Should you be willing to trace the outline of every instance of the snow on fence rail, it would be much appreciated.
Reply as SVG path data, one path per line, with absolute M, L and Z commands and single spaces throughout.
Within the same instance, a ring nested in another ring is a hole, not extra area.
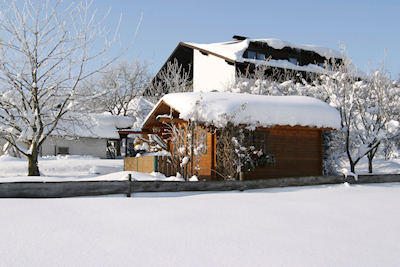
M 304 186 L 328 184 L 338 184 L 348 182 L 352 184 L 375 183 L 400 182 L 400 174 L 395 174 L 391 175 L 360 175 L 356 182 L 353 177 L 345 178 L 341 176 L 318 176 L 286 178 L 240 181 L 209 181 L 187 182 L 161 181 L 81 181 L 55 182 L 22 182 L 0 183 L 0 198 L 50 198 L 105 195 L 116 194 L 125 194 L 130 197 L 131 193 L 144 192 L 168 192 L 191 191 L 219 191 L 242 190 L 292 186 Z

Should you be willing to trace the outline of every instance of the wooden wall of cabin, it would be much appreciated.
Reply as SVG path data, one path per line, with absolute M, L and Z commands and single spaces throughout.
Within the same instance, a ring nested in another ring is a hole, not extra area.
M 215 136 L 212 132 L 207 132 L 207 153 L 199 156 L 198 166 L 199 168 L 198 172 L 198 176 L 199 180 L 209 180 L 212 178 L 213 174 L 211 170 L 212 169 L 214 168 L 215 164 Z
M 195 168 L 193 173 L 198 176 L 199 180 L 211 180 L 214 174 L 212 170 L 215 168 L 216 157 L 215 152 L 215 144 L 216 146 L 215 133 L 209 132 L 205 129 L 203 129 L 206 135 L 206 149 L 203 153 L 198 156 L 194 156 L 194 162 Z M 171 141 L 168 141 L 168 151 L 173 154 L 173 145 Z M 189 175 L 191 172 L 191 163 L 188 163 L 187 166 L 188 167 L 187 172 Z
M 244 179 L 261 179 L 268 178 L 291 177 L 322 175 L 322 134 L 321 130 L 305 128 L 287 127 L 280 128 L 267 129 L 269 132 L 269 145 L 270 153 L 275 157 L 275 164 L 271 166 L 258 167 L 253 171 L 244 173 Z

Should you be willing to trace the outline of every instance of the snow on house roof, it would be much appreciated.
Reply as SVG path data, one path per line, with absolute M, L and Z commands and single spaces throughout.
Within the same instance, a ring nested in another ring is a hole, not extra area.
M 297 49 L 300 49 L 317 53 L 322 56 L 328 58 L 342 58 L 342 56 L 340 52 L 333 49 L 314 45 L 304 44 L 295 44 L 285 41 L 278 39 L 272 38 L 269 38 L 265 39 L 251 39 L 250 41 L 267 43 L 269 46 L 275 49 L 282 49 L 285 47 L 289 47 Z
M 138 97 L 131 100 L 128 105 L 128 116 L 118 116 L 107 113 L 77 114 L 71 114 L 69 121 L 68 118 L 60 123 L 61 125 L 55 130 L 54 135 L 69 135 L 79 137 L 106 138 L 111 139 L 119 139 L 118 129 L 127 129 L 139 131 L 141 130 L 141 126 L 144 119 L 153 108 L 155 105 L 142 97 Z
M 98 138 L 119 139 L 118 129 L 125 128 L 129 128 L 134 124 L 135 118 L 131 117 L 117 116 L 106 113 L 100 114 L 71 114 L 66 118 L 60 122 L 56 129 L 52 133 L 52 135 L 59 136 L 87 137 Z
M 270 127 L 278 125 L 299 126 L 305 126 L 323 128 L 329 128 L 340 129 L 340 116 L 336 109 L 317 99 L 303 96 L 269 96 L 221 92 L 200 93 L 175 93 L 165 95 L 158 103 L 155 108 L 163 101 L 172 108 L 179 112 L 180 119 L 197 121 L 219 127 L 231 122 L 236 125 L 243 124 L 256 127 Z
M 340 52 L 333 49 L 314 45 L 302 44 L 295 44 L 284 41 L 279 39 L 269 38 L 263 39 L 252 39 L 238 40 L 227 42 L 212 43 L 208 44 L 203 44 L 187 42 L 182 42 L 184 44 L 214 53 L 230 59 L 235 61 L 244 62 L 243 53 L 248 47 L 251 42 L 260 42 L 265 43 L 269 46 L 275 49 L 283 49 L 284 47 L 288 47 L 296 49 L 300 49 L 317 53 L 322 56 L 328 58 L 343 58 Z
M 311 64 L 304 66 L 295 65 L 287 60 L 277 60 L 271 59 L 267 61 L 263 60 L 243 58 L 243 54 L 251 42 L 262 42 L 267 44 L 274 49 L 281 49 L 285 47 L 290 47 L 296 49 L 300 49 L 317 53 L 322 56 L 328 58 L 342 58 L 341 53 L 333 49 L 312 45 L 299 45 L 290 43 L 282 40 L 270 38 L 271 39 L 252 39 L 238 40 L 227 42 L 205 44 L 201 44 L 188 42 L 183 42 L 184 45 L 217 55 L 229 60 L 239 62 L 250 62 L 256 64 L 264 64 L 269 66 L 303 71 L 323 73 L 327 70 L 315 64 Z
M 243 62 L 243 55 L 244 51 L 248 48 L 249 44 L 250 43 L 248 39 L 240 41 L 234 41 L 218 43 L 202 44 L 187 42 L 183 42 L 183 44 L 186 44 L 193 47 L 213 53 L 234 61 L 238 61 Z

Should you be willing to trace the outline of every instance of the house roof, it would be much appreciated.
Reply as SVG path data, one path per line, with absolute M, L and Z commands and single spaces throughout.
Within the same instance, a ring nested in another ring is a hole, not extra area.
M 139 97 L 132 99 L 128 105 L 128 116 L 118 116 L 107 113 L 95 113 L 85 114 L 75 113 L 69 114 L 61 121 L 59 123 L 58 127 L 53 131 L 52 135 L 62 135 L 80 137 L 105 138 L 112 139 L 119 139 L 120 137 L 118 131 L 120 129 L 128 129 L 131 131 L 140 131 L 144 119 L 154 106 L 153 104 L 142 97 Z
M 226 60 L 230 62 L 240 62 L 242 63 L 247 62 L 255 64 L 263 64 L 268 66 L 310 72 L 317 72 L 321 73 L 326 71 L 324 68 L 315 64 L 309 64 L 304 66 L 300 66 L 292 63 L 285 59 L 269 59 L 268 61 L 255 59 L 243 58 L 244 53 L 251 43 L 260 43 L 265 44 L 274 49 L 282 49 L 286 47 L 294 49 L 314 52 L 327 59 L 332 58 L 341 59 L 342 57 L 341 53 L 333 49 L 312 45 L 303 45 L 293 44 L 282 40 L 270 38 L 264 39 L 248 39 L 206 44 L 202 44 L 189 42 L 181 42 L 180 45 L 199 50 L 204 53 L 208 53 Z
M 322 128 L 331 128 L 336 129 L 340 128 L 340 115 L 336 109 L 321 101 L 314 98 L 302 96 L 271 96 L 231 93 L 227 92 L 212 92 L 202 93 L 179 93 L 167 94 L 158 102 L 153 110 L 144 121 L 143 128 L 148 127 L 154 123 L 158 115 L 170 114 L 170 109 L 175 113 L 174 117 L 178 117 L 187 121 L 196 121 L 210 125 L 222 127 L 231 122 L 235 125 L 246 125 L 250 127 L 296 126 L 302 126 Z
M 131 117 L 117 116 L 106 113 L 98 114 L 82 114 L 74 113 L 68 115 L 61 121 L 59 123 L 56 129 L 52 133 L 53 136 L 62 136 L 81 137 L 102 138 L 115 139 L 119 139 L 118 129 L 125 128 L 130 128 L 134 124 L 135 118 Z
M 206 44 L 202 44 L 189 42 L 181 42 L 181 44 L 207 52 L 222 56 L 230 60 L 242 62 L 247 59 L 243 59 L 243 53 L 249 46 L 250 42 L 255 42 L 264 43 L 271 47 L 275 49 L 282 49 L 286 47 L 308 51 L 314 52 L 326 58 L 342 58 L 341 53 L 333 49 L 314 45 L 300 44 L 295 44 L 285 41 L 279 39 L 271 38 L 266 38 L 264 39 L 253 39 L 237 40 L 226 42 L 222 42 Z

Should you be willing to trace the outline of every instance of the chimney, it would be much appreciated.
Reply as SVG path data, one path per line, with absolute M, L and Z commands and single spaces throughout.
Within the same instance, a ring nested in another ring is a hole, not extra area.
M 241 40 L 239 41 L 244 40 L 248 39 L 248 37 L 237 35 L 235 35 L 231 38 L 238 40 Z

